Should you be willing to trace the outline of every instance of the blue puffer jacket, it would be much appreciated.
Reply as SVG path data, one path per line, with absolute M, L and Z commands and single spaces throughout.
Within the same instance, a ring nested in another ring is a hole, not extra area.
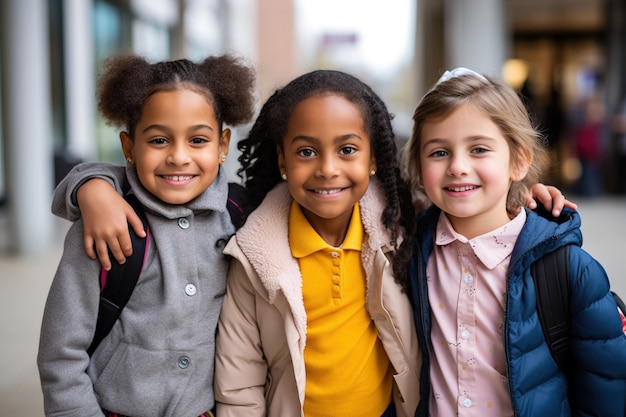
M 526 417 L 552 417 L 589 416 L 620 417 L 626 414 L 626 337 L 623 333 L 615 302 L 610 293 L 608 279 L 602 266 L 581 248 L 580 218 L 577 212 L 566 210 L 558 221 L 547 220 L 529 211 L 526 223 L 519 236 L 512 254 L 507 277 L 508 285 L 505 318 L 504 342 L 508 368 L 509 385 L 515 416 Z M 542 331 L 536 309 L 536 298 L 530 266 L 536 259 L 560 247 L 570 244 L 571 316 L 571 342 L 572 364 L 569 380 L 558 368 L 552 357 Z M 440 210 L 433 206 L 419 214 L 415 253 L 410 266 L 410 296 L 414 304 L 415 319 L 423 355 L 423 366 L 421 374 L 421 401 L 416 416 L 427 417 L 431 391 L 430 380 L 431 328 L 426 277 L 427 260 L 433 248 L 433 236 Z

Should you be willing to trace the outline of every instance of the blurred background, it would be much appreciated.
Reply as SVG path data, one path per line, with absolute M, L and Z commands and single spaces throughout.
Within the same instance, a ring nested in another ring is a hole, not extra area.
M 393 0 L 378 2 L 347 0 L 3 0 L 1 12 L 0 99 L 0 206 L 9 220 L 3 250 L 21 253 L 40 253 L 49 247 L 54 230 L 48 211 L 52 189 L 76 162 L 99 160 L 123 163 L 117 132 L 105 125 L 97 113 L 94 96 L 96 79 L 103 59 L 119 52 L 133 50 L 152 60 L 187 58 L 194 60 L 228 52 L 240 55 L 257 69 L 259 105 L 277 88 L 303 72 L 318 68 L 338 68 L 354 74 L 373 86 L 395 115 L 395 130 L 401 143 L 411 134 L 411 115 L 419 99 L 447 68 L 462 66 L 503 78 L 523 95 L 532 113 L 548 137 L 554 164 L 545 181 L 582 197 L 626 193 L 626 7 L 622 0 Z M 237 162 L 233 156 L 227 168 L 234 180 Z M 246 133 L 248 126 L 235 131 L 237 139 Z
M 42 415 L 41 395 L 34 360 L 43 303 L 57 263 L 67 223 L 50 215 L 51 196 L 56 183 L 78 162 L 100 160 L 123 163 L 117 132 L 103 123 L 95 106 L 95 84 L 102 60 L 118 52 L 133 50 L 152 60 L 183 58 L 200 60 L 209 55 L 235 52 L 254 66 L 257 72 L 259 105 L 277 88 L 303 72 L 319 68 L 334 68 L 350 72 L 374 87 L 395 115 L 394 128 L 401 144 L 411 133 L 411 115 L 419 99 L 446 69 L 463 66 L 502 78 L 519 91 L 548 139 L 554 164 L 543 182 L 556 185 L 581 207 L 586 249 L 603 261 L 615 285 L 624 285 L 626 295 L 626 282 L 618 276 L 626 225 L 626 11 L 624 0 L 396 0 L 376 1 L 346 0 L 0 0 L 0 359 L 0 415 Z M 234 181 L 237 160 L 233 155 L 226 168 Z M 235 130 L 235 140 L 244 136 L 249 126 Z

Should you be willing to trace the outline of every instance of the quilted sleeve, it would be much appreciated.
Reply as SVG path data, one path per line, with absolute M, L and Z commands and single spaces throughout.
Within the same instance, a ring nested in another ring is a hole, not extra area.
M 571 311 L 571 334 L 572 368 L 570 378 L 570 398 L 573 416 L 624 416 L 626 408 L 626 337 L 622 330 L 622 323 L 615 300 L 610 292 L 610 283 L 604 268 L 586 252 L 576 246 L 570 253 L 570 269 L 572 282 Z

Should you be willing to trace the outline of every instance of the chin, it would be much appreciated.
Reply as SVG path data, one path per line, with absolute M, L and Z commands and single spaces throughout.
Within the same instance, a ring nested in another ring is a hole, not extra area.
M 164 203 L 172 205 L 183 205 L 188 203 L 198 196 L 189 197 L 185 196 L 186 197 L 180 196 L 164 196 L 163 198 L 159 197 Z

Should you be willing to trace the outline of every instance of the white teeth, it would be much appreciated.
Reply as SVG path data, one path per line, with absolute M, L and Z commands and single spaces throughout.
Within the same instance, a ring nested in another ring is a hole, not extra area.
M 185 181 L 190 179 L 194 177 L 190 175 L 191 176 L 163 176 L 164 179 L 172 181 L 177 181 L 175 182 L 181 181 Z
M 341 191 L 341 189 L 335 189 L 331 190 L 315 190 L 317 193 L 327 195 L 333 194 L 337 193 Z
M 448 189 L 449 189 L 456 192 L 461 192 L 471 190 L 477 187 L 473 186 L 464 186 L 462 187 L 448 187 Z

